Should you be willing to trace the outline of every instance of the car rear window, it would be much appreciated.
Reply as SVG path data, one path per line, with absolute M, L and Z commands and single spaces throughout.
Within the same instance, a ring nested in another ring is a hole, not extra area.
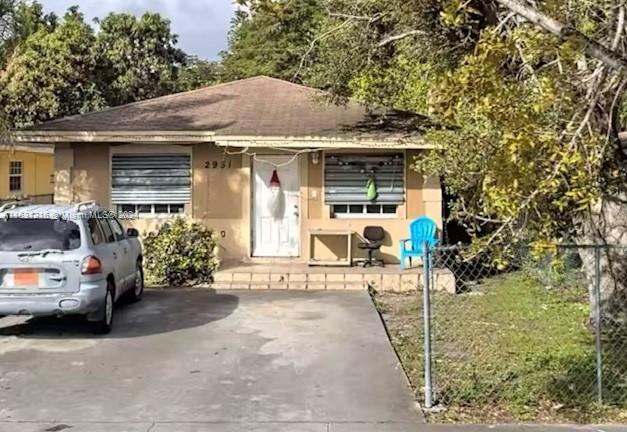
M 56 219 L 29 219 L 10 218 L 6 219 L 0 219 L 0 251 L 38 251 L 50 249 L 66 251 L 79 248 L 81 244 L 80 237 L 80 231 L 78 225 L 71 221 Z

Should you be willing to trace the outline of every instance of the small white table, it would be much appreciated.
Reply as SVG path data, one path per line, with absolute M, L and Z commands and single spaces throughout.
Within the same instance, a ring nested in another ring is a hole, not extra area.
M 353 231 L 346 229 L 311 229 L 309 232 L 309 250 L 308 265 L 313 266 L 352 266 L 352 237 L 354 233 Z M 329 260 L 317 260 L 314 256 L 314 241 L 315 237 L 321 237 L 326 236 L 346 237 L 347 251 L 347 259 Z

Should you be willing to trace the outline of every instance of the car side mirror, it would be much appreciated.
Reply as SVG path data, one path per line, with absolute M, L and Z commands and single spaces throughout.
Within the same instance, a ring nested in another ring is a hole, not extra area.
M 129 228 L 128 230 L 127 228 L 127 237 L 132 238 L 136 238 L 140 236 L 139 232 L 137 229 L 133 228 Z

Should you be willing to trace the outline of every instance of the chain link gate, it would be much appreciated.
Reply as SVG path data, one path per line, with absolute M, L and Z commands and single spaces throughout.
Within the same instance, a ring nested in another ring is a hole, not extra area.
M 423 313 L 424 407 L 482 409 L 512 401 L 531 410 L 572 410 L 586 413 L 604 407 L 625 411 L 627 407 L 627 292 L 622 288 L 627 287 L 627 246 L 563 245 L 540 254 L 529 247 L 518 248 L 500 265 L 495 265 L 493 257 L 483 254 L 471 256 L 471 251 L 463 247 L 438 247 L 424 250 L 423 283 L 418 291 Z

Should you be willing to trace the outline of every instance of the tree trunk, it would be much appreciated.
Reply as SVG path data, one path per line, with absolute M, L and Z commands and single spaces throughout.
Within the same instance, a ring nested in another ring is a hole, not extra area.
M 579 240 L 582 247 L 579 252 L 588 286 L 591 308 L 590 317 L 592 323 L 597 321 L 597 297 L 599 301 L 600 319 L 605 323 L 611 323 L 622 324 L 627 322 L 627 193 L 616 197 L 607 197 L 592 208 L 587 220 L 583 223 Z M 596 252 L 594 248 L 584 248 L 583 245 L 594 245 L 599 247 L 599 297 L 596 292 L 597 275 Z

